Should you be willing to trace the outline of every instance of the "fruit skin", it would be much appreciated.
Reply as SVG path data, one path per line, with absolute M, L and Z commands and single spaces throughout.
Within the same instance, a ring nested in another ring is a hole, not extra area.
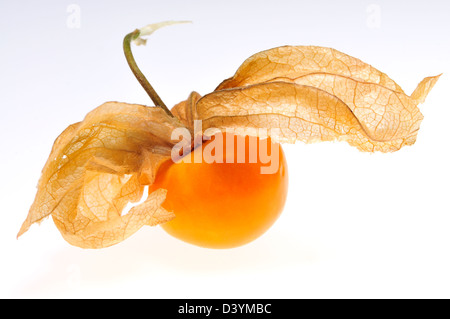
M 150 192 L 162 187 L 168 190 L 166 199 L 162 206 L 166 209 L 175 213 L 176 217 L 171 221 L 161 225 L 166 232 L 177 238 L 189 243 L 203 247 L 212 248 L 231 248 L 247 244 L 260 236 L 273 225 L 281 213 L 287 196 L 288 182 L 287 164 L 281 145 L 270 142 L 269 150 L 279 150 L 279 164 L 274 174 L 261 174 L 261 167 L 268 167 L 259 160 L 255 163 L 251 163 L 248 156 L 249 148 L 249 137 L 235 136 L 234 152 L 230 152 L 232 146 L 224 144 L 223 153 L 223 163 L 194 163 L 194 158 L 201 147 L 196 149 L 187 156 L 191 156 L 191 163 L 178 162 L 174 163 L 170 160 L 162 164 L 157 174 L 154 184 L 150 186 Z M 245 146 L 246 158 L 244 163 L 237 163 L 236 157 L 238 141 L 245 139 Z M 225 144 L 227 133 L 221 133 Z M 200 149 L 204 151 L 208 143 L 204 143 Z M 203 152 L 203 159 L 209 156 Z M 258 138 L 258 150 L 261 142 Z

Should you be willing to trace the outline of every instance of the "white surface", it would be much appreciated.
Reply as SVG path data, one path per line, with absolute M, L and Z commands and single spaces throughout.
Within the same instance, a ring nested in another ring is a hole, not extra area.
M 226 298 L 405 297 L 450 297 L 450 275 L 449 132 L 450 109 L 448 100 L 450 43 L 448 39 L 450 1 L 288 1 L 131 1 L 0 1 L 1 57 L 0 61 L 2 180 L 0 184 L 1 211 L 0 236 L 0 297 L 60 297 Z M 305 44 L 329 46 L 361 59 L 386 73 L 410 93 L 423 77 L 444 73 L 421 109 L 425 118 L 416 144 L 393 154 L 363 154 L 343 143 L 286 145 L 290 176 L 290 189 L 285 211 L 272 229 L 254 243 L 232 250 L 212 250 L 195 247 L 171 238 L 159 228 L 145 228 L 121 244 L 99 251 L 86 251 L 67 245 L 50 219 L 32 229 L 17 241 L 15 236 L 34 198 L 36 184 L 54 139 L 68 125 L 82 119 L 87 112 L 106 101 L 113 100 L 149 104 L 149 99 L 132 75 L 124 59 L 121 46 L 123 36 L 138 27 L 165 20 L 193 20 L 193 24 L 164 28 L 151 36 L 146 47 L 134 48 L 136 60 L 166 103 L 172 105 L 186 98 L 191 90 L 206 94 L 231 75 L 246 58 L 259 51 L 286 44 Z

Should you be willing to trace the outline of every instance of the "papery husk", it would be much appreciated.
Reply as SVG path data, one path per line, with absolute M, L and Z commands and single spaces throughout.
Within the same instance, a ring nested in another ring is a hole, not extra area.
M 83 121 L 69 126 L 56 140 L 39 182 L 36 198 L 18 234 L 20 237 L 32 225 L 51 215 L 62 235 L 70 244 L 84 248 L 104 248 L 121 242 L 145 225 L 155 225 L 172 220 L 176 216 L 162 207 L 168 190 L 159 189 L 151 193 L 145 201 L 124 213 L 126 205 L 141 200 L 145 186 L 153 183 L 160 165 L 171 158 L 171 150 L 179 140 L 172 140 L 172 132 L 178 128 L 186 128 L 193 138 L 184 144 L 194 147 L 193 140 L 197 133 L 195 121 L 201 121 L 202 134 L 215 129 L 242 135 L 259 135 L 262 129 L 265 137 L 270 136 L 274 142 L 287 143 L 303 142 L 344 141 L 364 152 L 392 152 L 415 143 L 423 116 L 418 108 L 438 80 L 439 75 L 423 79 L 411 95 L 407 95 L 397 83 L 385 74 L 366 63 L 333 49 L 313 46 L 284 46 L 255 54 L 245 61 L 233 76 L 220 84 L 215 91 L 202 97 L 193 91 L 188 99 L 172 107 L 173 119 L 160 108 L 114 102 L 105 103 L 88 114 Z
M 153 183 L 157 169 L 163 161 L 170 159 L 171 149 L 176 142 L 171 140 L 171 132 L 176 128 L 184 126 L 175 118 L 171 118 L 160 108 L 152 108 L 139 105 L 114 102 L 109 102 L 100 106 L 88 114 L 82 122 L 69 126 L 56 140 L 39 182 L 37 195 L 27 217 L 18 234 L 20 237 L 34 223 L 39 222 L 50 215 L 63 236 L 70 244 L 84 248 L 101 248 L 110 246 L 126 239 L 146 224 L 154 225 L 172 219 L 174 214 L 163 209 L 161 205 L 165 198 L 166 190 L 160 189 L 149 195 L 146 201 L 130 210 L 127 214 L 123 215 L 122 211 L 128 203 L 138 202 L 142 198 L 145 185 Z
M 197 120 L 202 120 L 204 130 L 212 127 L 238 134 L 257 134 L 262 129 L 266 129 L 270 136 L 270 129 L 277 129 L 277 135 L 271 136 L 274 141 L 290 143 L 301 141 L 307 143 L 338 140 L 345 141 L 362 151 L 369 152 L 391 152 L 415 143 L 423 116 L 417 105 L 424 102 L 426 97 L 440 76 L 426 77 L 417 87 L 411 96 L 406 95 L 398 84 L 384 73 L 364 62 L 334 49 L 311 46 L 283 46 L 258 53 L 252 56 L 243 63 L 232 77 L 222 82 L 215 91 L 199 99 L 194 112 Z

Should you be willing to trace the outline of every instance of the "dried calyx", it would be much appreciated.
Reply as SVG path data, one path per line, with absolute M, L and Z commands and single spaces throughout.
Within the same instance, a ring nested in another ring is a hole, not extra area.
M 70 244 L 84 248 L 102 248 L 121 242 L 145 225 L 154 225 L 171 220 L 176 216 L 160 207 L 165 198 L 166 190 L 160 189 L 150 194 L 146 201 L 123 215 L 122 211 L 128 203 L 140 201 L 145 186 L 152 184 L 159 167 L 165 161 L 170 159 L 172 147 L 178 142 L 171 139 L 171 132 L 177 128 L 185 127 L 193 131 L 194 120 L 201 120 L 203 129 L 216 128 L 242 134 L 258 132 L 255 128 L 277 128 L 281 134 L 272 137 L 273 141 L 292 143 L 299 141 L 307 143 L 323 141 L 344 141 L 364 152 L 391 152 L 414 143 L 423 117 L 418 108 L 440 76 L 426 77 L 411 95 L 405 94 L 398 84 L 385 74 L 360 60 L 330 48 L 307 46 L 284 46 L 257 53 L 245 61 L 233 76 L 220 84 L 215 91 L 202 97 L 194 91 L 187 100 L 176 105 L 170 112 L 137 67 L 131 52 L 130 44 L 132 40 L 143 43 L 141 36 L 150 34 L 158 28 L 176 22 L 165 22 L 136 30 L 125 37 L 124 50 L 130 67 L 157 107 L 114 102 L 108 102 L 91 111 L 83 121 L 69 126 L 56 140 L 39 182 L 37 195 L 18 236 L 27 231 L 31 225 L 51 215 L 62 235 Z

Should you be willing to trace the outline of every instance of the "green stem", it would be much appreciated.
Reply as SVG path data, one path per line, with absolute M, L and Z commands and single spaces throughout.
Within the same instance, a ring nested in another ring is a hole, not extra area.
M 123 48 L 125 55 L 127 61 L 129 66 L 136 78 L 152 100 L 156 106 L 161 107 L 169 116 L 174 117 L 173 115 L 164 103 L 151 85 L 146 78 L 137 65 L 132 53 L 131 48 L 131 42 L 139 37 L 140 32 L 137 28 L 136 30 L 126 35 L 123 41 Z

